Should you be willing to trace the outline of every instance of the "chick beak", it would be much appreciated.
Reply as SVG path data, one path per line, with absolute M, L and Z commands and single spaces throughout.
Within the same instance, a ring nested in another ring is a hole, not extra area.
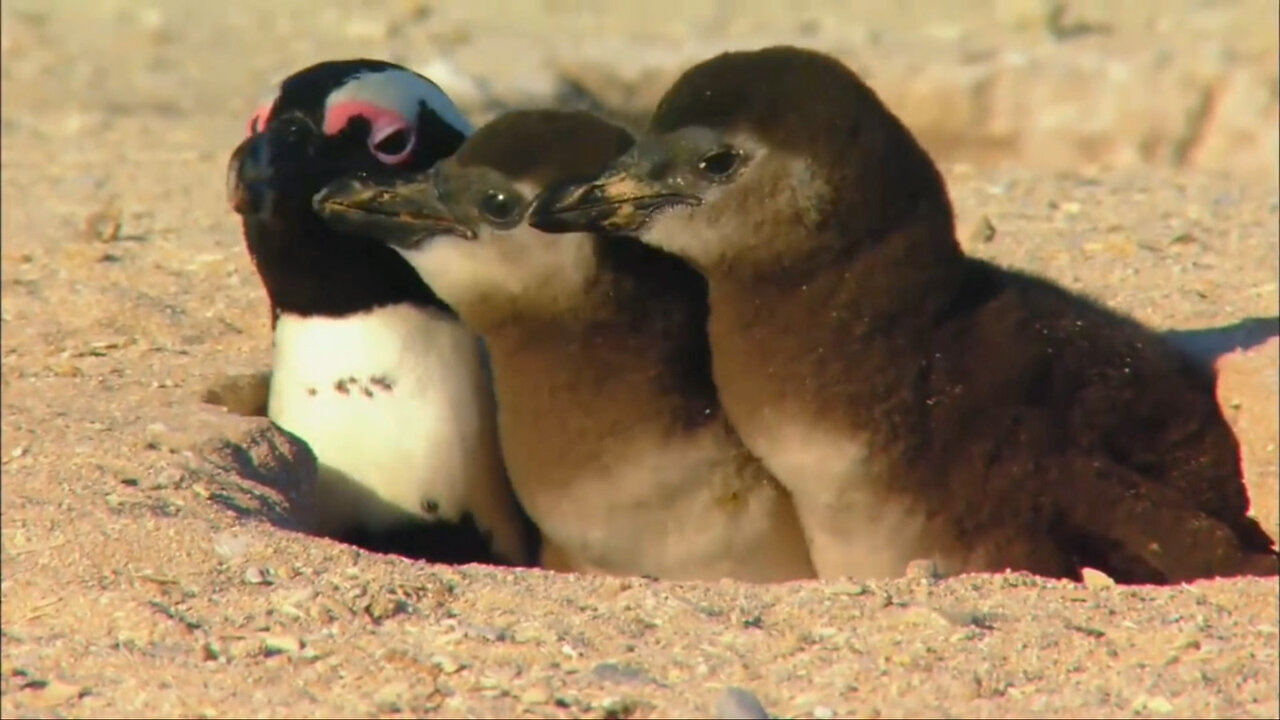
M 402 249 L 415 249 L 433 236 L 450 235 L 470 239 L 477 237 L 474 230 L 455 219 L 441 201 L 433 184 L 426 180 L 410 181 L 380 180 L 361 175 L 341 178 L 329 184 L 313 197 L 313 208 L 326 223 L 338 230 L 374 237 L 383 242 Z
M 529 225 L 545 232 L 599 231 L 625 233 L 639 230 L 658 209 L 674 206 L 697 206 L 702 204 L 702 198 L 682 190 L 668 173 L 658 171 L 666 164 L 653 162 L 641 154 L 632 152 L 622 157 L 603 175 L 591 181 L 562 184 L 546 191 L 530 213 Z

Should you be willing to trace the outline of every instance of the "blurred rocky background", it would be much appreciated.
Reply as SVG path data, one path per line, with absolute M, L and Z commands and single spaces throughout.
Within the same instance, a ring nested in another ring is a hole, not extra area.
M 1277 61 L 1280 5 L 1272 0 L 1162 0 L 1156 3 L 1103 0 L 945 0 L 744 2 L 740 0 L 648 0 L 591 3 L 585 0 L 361 0 L 319 3 L 300 0 L 257 2 L 8 0 L 1 11 L 4 96 L 46 105 L 50 115 L 45 131 L 75 130 L 144 114 L 178 117 L 207 107 L 222 107 L 235 130 L 276 79 L 310 62 L 335 56 L 370 55 L 400 61 L 431 76 L 480 120 L 509 107 L 552 104 L 591 107 L 640 124 L 672 78 L 689 65 L 724 49 L 792 42 L 833 52 L 861 72 L 936 154 L 947 160 L 1048 169 L 1152 164 L 1248 174 L 1273 183 L 1280 168 Z M 123 53 L 147 55 L 144 74 L 120 73 L 114 59 Z M 76 42 L 79 67 L 50 68 L 68 57 L 63 42 Z M 191 63 L 198 63 L 208 82 L 187 83 Z M 67 34 L 71 25 L 98 29 Z

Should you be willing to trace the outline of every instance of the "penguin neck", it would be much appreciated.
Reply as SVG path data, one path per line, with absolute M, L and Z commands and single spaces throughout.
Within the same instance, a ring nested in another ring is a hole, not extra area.
M 406 304 L 426 309 L 449 310 L 408 264 L 390 248 L 371 239 L 336 232 L 311 213 L 298 212 L 264 219 L 250 217 L 243 220 L 246 244 L 272 304 L 277 312 L 305 316 L 344 317 L 391 305 Z
M 710 349 L 706 336 L 707 305 L 705 280 L 684 262 L 628 239 L 598 238 L 594 240 L 595 267 L 578 295 L 579 306 L 561 312 L 526 315 L 492 326 L 485 335 L 493 360 L 500 396 L 533 395 L 579 408 L 600 403 L 613 404 L 626 396 L 637 419 L 647 415 L 662 422 L 679 421 L 682 425 L 697 424 L 717 416 L 718 406 L 710 369 Z M 557 388 L 554 394 L 542 389 L 530 392 L 534 382 Z
M 859 246 L 823 243 L 823 247 L 842 249 L 812 254 L 800 261 L 772 267 L 728 267 L 708 273 L 711 311 L 707 330 L 715 350 L 716 379 L 727 405 L 731 394 L 763 392 L 773 382 L 772 395 L 780 397 L 804 385 L 808 374 L 826 372 L 838 362 L 843 377 L 875 377 L 878 381 L 867 385 L 867 392 L 891 391 L 912 358 L 928 349 L 940 318 L 952 304 L 972 262 L 961 253 L 952 233 L 939 235 L 940 226 L 928 223 L 899 229 L 896 234 Z
M 704 268 L 710 285 L 713 324 L 717 322 L 715 308 L 741 308 L 751 323 L 775 324 L 780 331 L 803 319 L 810 326 L 814 318 L 837 319 L 846 344 L 865 331 L 877 334 L 915 319 L 928 318 L 934 306 L 947 302 L 963 275 L 969 262 L 956 240 L 949 213 L 926 213 L 889 232 L 874 238 L 848 237 L 836 222 L 819 229 L 810 229 L 811 237 L 779 242 L 793 249 L 769 262 L 735 261 L 717 263 Z M 763 313 L 753 309 L 766 306 L 775 312 Z

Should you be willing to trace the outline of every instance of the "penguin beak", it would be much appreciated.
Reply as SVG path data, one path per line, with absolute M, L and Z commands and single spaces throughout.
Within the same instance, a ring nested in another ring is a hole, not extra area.
M 352 176 L 338 179 L 325 187 L 313 197 L 313 207 L 326 223 L 337 230 L 373 237 L 392 246 L 404 249 L 415 249 L 432 237 L 450 235 L 470 240 L 477 236 L 474 230 L 455 219 L 441 201 L 435 185 L 424 176 L 407 180 L 377 179 L 366 176 Z
M 546 232 L 602 231 L 624 233 L 638 231 L 659 210 L 676 206 L 696 207 L 703 203 L 700 197 L 685 190 L 679 177 L 669 171 L 673 166 L 668 151 L 656 143 L 640 143 L 620 158 L 601 176 L 591 181 L 562 184 L 546 191 L 533 208 L 528 221 L 531 226 Z
M 318 129 L 305 118 L 297 115 L 288 115 L 272 122 L 266 130 L 249 136 L 233 152 L 228 163 L 227 186 L 228 200 L 233 210 L 242 216 L 264 218 L 272 216 L 279 208 L 279 188 L 288 185 L 304 164 L 314 153 L 321 135 Z
M 227 190 L 228 200 L 234 212 L 243 216 L 269 216 L 272 204 L 270 155 L 265 133 L 255 133 L 246 139 L 234 150 L 228 163 L 227 180 Z

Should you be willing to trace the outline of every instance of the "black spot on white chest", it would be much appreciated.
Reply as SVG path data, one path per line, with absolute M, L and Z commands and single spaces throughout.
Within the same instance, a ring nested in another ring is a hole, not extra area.
M 372 399 L 380 395 L 392 395 L 395 386 L 395 382 L 392 375 L 384 372 L 360 376 L 351 374 L 335 379 L 331 385 L 331 390 L 343 396 L 363 397 Z M 316 386 L 309 386 L 306 393 L 310 396 L 317 396 L 320 391 Z

